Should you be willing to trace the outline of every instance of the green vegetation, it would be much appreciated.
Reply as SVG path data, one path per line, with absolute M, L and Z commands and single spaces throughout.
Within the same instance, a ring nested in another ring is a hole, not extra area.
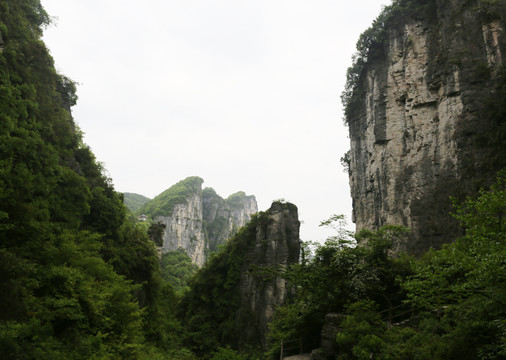
M 148 234 L 150 238 L 156 245 L 160 247 L 163 246 L 163 236 L 164 230 L 166 227 L 166 225 L 162 223 L 153 223 L 146 229 Z M 146 224 L 148 222 L 142 222 L 138 224 L 138 226 Z
M 170 318 L 163 297 L 167 292 L 161 283 L 156 255 L 152 244 L 144 233 L 128 221 L 121 194 L 117 193 L 89 148 L 83 144 L 81 135 L 72 119 L 70 108 L 77 100 L 75 83 L 55 71 L 53 61 L 41 39 L 42 29 L 50 19 L 37 0 L 7 0 L 0 3 L 0 31 L 5 45 L 0 52 L 0 275 L 0 352 L 4 358 L 19 359 L 29 358 L 46 359 L 136 358 L 156 356 L 159 340 L 171 344 L 162 333 L 168 327 L 159 319 Z
M 323 315 L 329 312 L 346 313 L 336 336 L 339 351 L 337 359 L 467 359 L 501 359 L 506 357 L 506 236 L 505 231 L 506 205 L 506 171 L 501 171 L 494 185 L 488 191 L 482 190 L 477 198 L 469 198 L 461 204 L 455 204 L 455 215 L 465 230 L 465 236 L 439 250 L 429 251 L 421 260 L 402 255 L 394 257 L 388 253 L 394 243 L 401 240 L 404 229 L 397 227 L 386 227 L 377 232 L 362 232 L 355 237 L 361 246 L 351 246 L 349 239 L 342 235 L 316 247 L 311 257 L 284 274 L 292 281 L 296 294 L 292 301 L 278 308 L 271 326 L 271 346 L 269 354 L 278 356 L 280 340 L 300 339 L 307 349 L 315 348 L 310 335 L 321 330 Z
M 187 333 L 184 343 L 196 354 L 200 357 L 207 358 L 208 354 L 217 351 L 219 347 L 230 347 L 234 350 L 247 348 L 250 344 L 240 344 L 240 335 L 243 327 L 248 326 L 247 318 L 238 318 L 238 313 L 241 303 L 239 284 L 244 259 L 254 242 L 257 226 L 261 226 L 267 222 L 268 218 L 266 213 L 262 212 L 253 216 L 252 220 L 224 245 L 219 253 L 212 253 L 205 265 L 190 282 L 190 291 L 185 294 L 181 303 L 181 314 Z
M 141 214 L 137 212 L 141 207 L 151 200 L 149 198 L 139 194 L 125 192 L 124 194 L 123 192 L 124 198 L 124 203 L 127 208 L 134 214 L 136 215 L 140 215 Z
M 170 284 L 178 295 L 182 295 L 189 290 L 190 290 L 189 283 L 192 278 L 196 273 L 198 269 L 196 265 L 192 263 L 191 259 L 182 248 L 176 251 L 170 251 L 163 254 L 160 265 L 161 271 L 161 276 L 164 281 Z
M 232 209 L 239 209 L 243 207 L 243 202 L 246 195 L 243 191 L 240 191 L 230 195 L 225 201 L 230 207 Z
M 213 188 L 207 187 L 203 189 L 203 194 L 202 192 L 203 198 L 212 198 L 219 199 L 220 197 Z
M 203 180 L 199 177 L 193 176 L 195 177 L 189 177 L 177 183 L 157 196 L 152 200 L 148 202 L 138 210 L 138 213 L 143 213 L 153 218 L 157 216 L 170 216 L 176 204 L 185 204 L 192 195 L 200 191 Z
M 397 281 L 399 277 L 404 278 L 411 273 L 409 258 L 405 256 L 394 258 L 389 256 L 389 251 L 393 243 L 402 239 L 406 231 L 404 228 L 391 226 L 383 228 L 378 232 L 364 232 L 355 238 L 363 246 L 354 246 L 347 232 L 342 232 L 336 237 L 331 238 L 324 244 L 310 244 L 312 248 L 305 246 L 305 260 L 288 270 L 285 274 L 294 288 L 295 296 L 292 301 L 278 308 L 273 321 L 270 325 L 271 348 L 269 352 L 270 356 L 278 356 L 280 341 L 300 340 L 303 350 L 308 351 L 319 346 L 319 336 L 325 314 L 333 312 L 342 313 L 348 304 L 363 299 L 370 299 L 376 303 L 380 311 L 392 309 L 400 304 L 404 298 L 403 292 Z M 333 217 L 322 225 L 331 225 L 335 221 L 342 221 L 341 217 Z
M 10 359 L 148 359 L 213 360 L 262 358 L 255 340 L 241 342 L 240 332 L 250 324 L 249 314 L 237 311 L 241 305 L 239 283 L 244 260 L 250 251 L 259 226 L 265 228 L 269 217 L 260 212 L 198 271 L 182 251 L 169 252 L 159 261 L 146 229 L 130 220 L 121 194 L 117 193 L 73 122 L 70 110 L 77 100 L 74 82 L 55 71 L 53 61 L 41 40 L 42 29 L 50 21 L 38 0 L 5 0 L 0 3 L 0 31 L 5 44 L 0 53 L 0 334 L 0 355 Z M 499 173 L 494 186 L 455 206 L 455 216 L 462 224 L 466 234 L 455 242 L 418 260 L 403 254 L 392 256 L 390 249 L 403 239 L 406 229 L 390 226 L 375 232 L 365 231 L 352 237 L 343 231 L 322 245 L 309 243 L 305 246 L 301 263 L 281 272 L 292 285 L 290 301 L 277 308 L 271 327 L 268 358 L 279 357 L 279 345 L 282 340 L 300 339 L 305 350 L 317 347 L 324 316 L 329 312 L 343 313 L 343 320 L 335 339 L 341 350 L 338 359 L 506 359 L 506 237 L 505 232 L 506 170 Z M 184 202 L 202 186 L 202 178 L 192 177 L 178 183 L 144 206 L 148 215 L 170 214 L 176 204 Z M 488 107 L 490 118 L 495 118 L 496 132 L 490 142 L 504 144 L 504 95 L 506 75 L 501 74 L 497 101 Z M 363 39 L 364 49 L 379 41 L 380 34 L 372 32 Z M 159 243 L 162 225 L 154 223 L 149 230 L 154 241 Z M 235 204 L 244 194 L 238 192 L 225 201 Z M 321 224 L 330 225 L 343 219 L 335 216 Z M 408 1 L 395 1 L 390 9 L 403 5 Z M 213 190 L 204 189 L 210 197 Z
M 213 358 L 212 356 L 211 360 L 248 360 L 252 359 L 242 355 L 240 353 L 234 350 L 229 347 L 224 348 L 220 347 L 217 351 L 213 353 Z

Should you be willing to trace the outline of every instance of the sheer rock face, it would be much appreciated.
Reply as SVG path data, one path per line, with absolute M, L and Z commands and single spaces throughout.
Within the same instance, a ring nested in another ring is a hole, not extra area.
M 206 251 L 207 245 L 205 239 L 205 234 L 202 221 L 203 217 L 202 196 L 201 190 L 189 197 L 186 204 L 181 204 L 175 205 L 171 216 L 158 216 L 155 220 L 165 225 L 163 237 L 162 253 L 183 248 L 190 257 L 194 263 L 201 267 L 205 261 Z
M 300 223 L 298 219 L 298 212 L 296 206 L 292 204 L 275 202 L 267 212 L 269 220 L 257 227 L 255 240 L 248 253 L 242 266 L 240 286 L 242 308 L 238 318 L 249 316 L 251 325 L 240 333 L 244 343 L 258 342 L 262 348 L 266 350 L 266 338 L 268 331 L 267 325 L 272 318 L 276 306 L 283 304 L 288 296 L 287 281 L 281 277 L 271 274 L 257 272 L 259 268 L 282 269 L 299 262 L 300 244 L 299 233 Z
M 209 253 L 216 250 L 217 246 L 221 244 L 249 221 L 252 215 L 257 212 L 257 204 L 254 196 L 247 196 L 239 192 L 236 201 L 236 206 L 232 208 L 226 201 L 214 193 L 213 197 L 206 196 L 207 191 L 198 190 L 189 197 L 186 203 L 175 205 L 171 216 L 157 216 L 154 221 L 164 224 L 162 253 L 183 248 L 197 266 L 202 267 Z
M 224 239 L 228 239 L 234 234 L 251 219 L 251 215 L 258 212 L 256 198 L 253 196 L 246 196 L 244 192 L 239 192 L 232 195 L 227 199 L 223 199 L 214 192 L 214 190 L 208 188 L 204 190 L 202 200 L 204 225 L 206 229 L 210 251 L 217 251 L 219 245 L 223 243 Z
M 491 126 L 480 115 L 486 97 L 491 96 L 499 69 L 506 56 L 505 22 L 480 15 L 476 8 L 478 1 L 458 1 L 436 0 L 433 14 L 416 20 L 406 18 L 387 30 L 387 39 L 380 54 L 368 60 L 360 77 L 360 104 L 348 118 L 351 143 L 350 156 L 350 183 L 353 202 L 353 219 L 358 229 L 374 229 L 387 224 L 405 225 L 413 230 L 407 251 L 418 253 L 430 247 L 440 247 L 442 243 L 453 240 L 457 234 L 456 225 L 449 214 L 451 210 L 450 196 L 465 194 L 472 190 L 475 182 L 488 183 L 497 169 L 485 166 L 487 150 L 476 145 L 480 140 L 480 133 Z

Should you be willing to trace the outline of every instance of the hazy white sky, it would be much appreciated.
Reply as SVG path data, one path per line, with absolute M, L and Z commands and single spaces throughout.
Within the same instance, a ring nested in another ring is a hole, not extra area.
M 41 0 L 46 11 L 55 18 L 55 24 L 46 30 L 44 39 L 54 58 L 58 70 L 78 83 L 78 104 L 73 110 L 76 121 L 85 134 L 85 141 L 108 170 L 118 192 L 133 192 L 153 197 L 180 180 L 196 174 L 205 180 L 204 186 L 213 187 L 223 198 L 239 190 L 256 196 L 260 210 L 266 210 L 273 200 L 282 198 L 297 205 L 302 222 L 301 240 L 323 241 L 333 230 L 319 228 L 318 224 L 333 214 L 345 214 L 351 224 L 351 201 L 347 176 L 338 161 L 349 147 L 348 130 L 343 126 L 340 96 L 358 37 L 372 22 L 389 0 L 66 0 Z

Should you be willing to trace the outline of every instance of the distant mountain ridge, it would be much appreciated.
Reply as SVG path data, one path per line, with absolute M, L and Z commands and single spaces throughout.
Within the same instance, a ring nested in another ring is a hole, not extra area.
M 145 196 L 138 194 L 125 192 L 124 194 L 123 192 L 124 198 L 124 203 L 126 207 L 132 211 L 132 213 L 137 214 L 138 210 L 145 204 L 151 200 L 151 199 Z
M 252 215 L 258 212 L 258 208 L 255 196 L 249 196 L 241 191 L 235 193 L 224 199 L 211 188 L 202 189 L 203 179 L 197 176 L 191 176 L 175 184 L 158 195 L 153 199 L 147 201 L 134 212 L 136 215 L 145 214 L 153 222 L 165 225 L 162 237 L 162 253 L 183 248 L 197 266 L 202 266 L 210 253 L 217 250 L 218 246 L 222 244 L 250 220 Z M 145 199 L 126 195 L 124 199 L 129 198 L 128 202 L 135 198 L 137 204 Z M 125 204 L 130 208 L 126 199 Z
M 185 204 L 191 196 L 197 192 L 202 191 L 202 185 L 204 181 L 203 179 L 197 176 L 192 176 L 180 181 L 169 188 L 165 190 L 150 201 L 145 203 L 139 210 L 139 214 L 145 214 L 153 219 L 158 216 L 171 216 L 176 205 Z

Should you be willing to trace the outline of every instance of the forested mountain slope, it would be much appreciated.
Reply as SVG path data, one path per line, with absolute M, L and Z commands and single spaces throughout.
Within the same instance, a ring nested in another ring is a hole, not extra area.
M 261 358 L 267 346 L 268 325 L 277 307 L 285 303 L 290 294 L 289 287 L 285 278 L 280 275 L 282 271 L 298 263 L 300 248 L 298 211 L 294 204 L 274 202 L 269 210 L 254 215 L 251 221 L 227 242 L 221 252 L 212 255 L 190 284 L 190 290 L 182 299 L 181 310 L 183 325 L 187 328 L 188 336 L 185 342 L 195 353 L 204 358 L 219 346 L 224 347 L 229 346 L 256 359 L 253 354 Z
M 77 100 L 75 82 L 56 72 L 53 60 L 41 39 L 42 29 L 51 21 L 37 0 L 5 0 L 0 3 L 0 292 L 0 352 L 3 358 L 74 359 L 105 358 L 130 358 L 148 350 L 145 340 L 160 337 L 157 327 L 157 300 L 161 291 L 157 270 L 158 265 L 153 246 L 146 236 L 124 220 L 126 211 L 122 203 L 122 195 L 116 192 L 89 147 L 83 144 L 81 135 L 72 118 L 70 110 Z
M 149 201 L 152 200 L 147 197 L 139 194 L 125 192 L 124 194 L 123 192 L 125 206 L 133 212 L 131 213 L 137 214 L 137 211 L 145 204 Z

